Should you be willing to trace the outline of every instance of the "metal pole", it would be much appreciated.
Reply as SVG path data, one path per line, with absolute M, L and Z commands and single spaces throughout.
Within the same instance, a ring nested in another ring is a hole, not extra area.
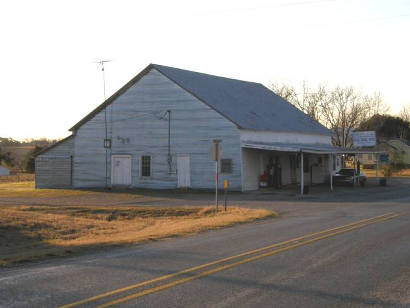
M 304 160 L 303 153 L 301 150 L 301 161 L 300 165 L 301 169 L 301 195 L 305 194 L 304 193 Z
M 218 165 L 221 152 L 220 144 L 221 140 L 219 140 L 215 139 L 214 141 L 213 139 L 214 144 L 213 147 L 215 156 L 213 158 L 215 161 L 215 199 L 216 209 L 216 213 L 218 213 L 218 195 L 219 173 L 218 175 L 219 171 Z
M 353 171 L 354 169 L 353 178 L 353 186 L 356 186 L 357 182 L 356 184 L 356 177 L 357 179 L 356 174 L 356 154 L 354 154 L 353 165 Z
M 334 157 L 333 155 L 329 155 L 330 159 L 329 158 L 330 164 L 329 168 L 330 174 L 330 186 L 332 192 L 333 190 L 333 163 Z
M 225 189 L 224 204 L 224 209 L 226 213 L 227 210 L 227 189 Z
M 167 110 L 168 114 L 168 159 L 169 171 L 171 174 L 172 170 L 172 164 L 171 147 L 171 140 L 170 142 L 171 135 L 171 110 Z
M 217 214 L 218 212 L 218 184 L 219 180 L 218 175 L 218 160 L 216 160 L 215 165 L 215 184 L 216 182 L 215 188 L 216 186 L 215 195 L 216 211 Z M 217 145 L 216 152 L 217 152 L 216 154 L 218 155 L 218 147 Z
M 378 178 L 378 174 L 379 164 L 379 155 L 380 154 L 376 153 L 376 178 Z
M 105 152 L 105 186 L 107 189 L 108 185 L 108 150 L 106 147 Z M 105 76 L 104 63 L 105 62 L 101 61 L 102 73 L 103 81 L 103 85 L 104 103 L 106 99 L 106 96 L 105 91 L 106 93 L 105 86 Z M 105 129 L 105 141 L 108 137 L 107 116 L 107 105 L 104 109 L 104 113 Z

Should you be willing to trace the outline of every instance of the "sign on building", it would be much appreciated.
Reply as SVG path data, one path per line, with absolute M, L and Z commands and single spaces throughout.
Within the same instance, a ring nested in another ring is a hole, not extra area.
M 353 132 L 352 135 L 353 139 L 353 143 L 355 147 L 368 147 L 375 146 L 376 144 L 376 135 L 375 131 L 360 131 L 358 132 Z

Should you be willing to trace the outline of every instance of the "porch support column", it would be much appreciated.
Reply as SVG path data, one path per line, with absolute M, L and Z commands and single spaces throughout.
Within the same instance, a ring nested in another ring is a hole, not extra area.
M 379 163 L 379 153 L 376 153 L 376 178 L 378 178 Z
M 353 171 L 354 169 L 353 178 L 353 185 L 354 187 L 357 186 L 356 183 L 357 185 L 356 181 L 357 177 L 356 176 L 356 167 L 357 163 L 356 156 L 357 155 L 355 152 L 353 162 Z
M 330 182 L 330 188 L 332 192 L 333 190 L 333 165 L 334 155 L 330 154 L 329 155 L 329 166 Z
M 301 182 L 300 180 L 301 186 L 301 195 L 305 194 L 304 193 L 304 162 L 303 151 L 301 151 L 300 159 L 301 159 L 300 163 L 301 171 Z

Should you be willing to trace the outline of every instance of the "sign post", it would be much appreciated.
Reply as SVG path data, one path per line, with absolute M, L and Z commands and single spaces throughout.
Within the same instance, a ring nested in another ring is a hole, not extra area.
M 228 180 L 224 180 L 224 209 L 226 213 L 227 209 L 227 193 L 229 186 L 229 182 Z
M 215 161 L 215 197 L 216 211 L 218 214 L 218 197 L 219 177 L 219 160 L 221 159 L 222 153 L 221 140 L 219 139 L 214 139 L 213 142 L 211 149 L 211 159 Z

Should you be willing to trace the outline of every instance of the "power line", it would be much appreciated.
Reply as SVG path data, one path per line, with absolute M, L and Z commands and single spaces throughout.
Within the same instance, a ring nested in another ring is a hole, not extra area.
M 410 17 L 410 14 L 400 14 L 402 15 L 384 16 L 372 18 L 367 18 L 352 20 L 347 20 L 338 22 L 330 23 L 307 24 L 303 25 L 306 26 L 314 26 L 323 27 L 337 25 L 351 24 L 360 23 L 368 23 L 382 21 L 386 21 L 395 19 L 402 18 Z
M 291 2 L 273 5 L 263 5 L 252 7 L 237 8 L 220 10 L 208 11 L 202 13 L 198 13 L 198 15 L 212 15 L 216 14 L 233 13 L 237 13 L 247 11 L 252 11 L 266 9 L 297 6 L 305 6 L 323 3 L 334 2 L 338 0 L 312 0 L 310 1 L 305 1 Z

